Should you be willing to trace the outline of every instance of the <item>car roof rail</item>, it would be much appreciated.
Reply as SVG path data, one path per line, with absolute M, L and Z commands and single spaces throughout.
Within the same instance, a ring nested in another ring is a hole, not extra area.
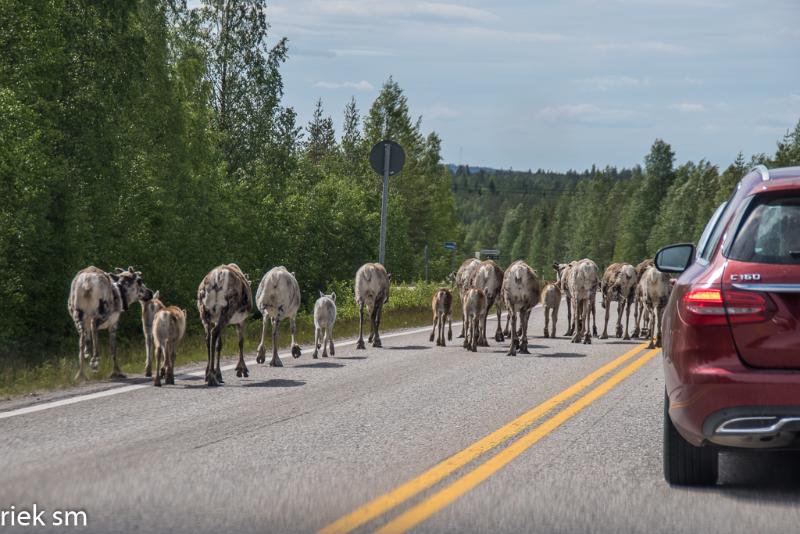
M 770 179 L 769 169 L 764 165 L 760 164 L 755 166 L 751 169 L 751 172 L 756 171 L 760 173 L 762 181 L 769 181 Z

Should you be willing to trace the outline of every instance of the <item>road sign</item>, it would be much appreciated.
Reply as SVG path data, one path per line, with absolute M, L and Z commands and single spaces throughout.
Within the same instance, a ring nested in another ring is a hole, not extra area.
M 488 259 L 496 260 L 500 258 L 500 251 L 497 249 L 482 249 L 479 251 L 480 257 Z
M 443 245 L 445 249 L 450 250 L 456 250 L 457 246 L 455 242 L 445 242 Z
M 401 171 L 404 165 L 405 157 L 404 151 L 400 145 L 393 141 L 388 140 L 384 140 L 375 144 L 371 150 L 369 159 L 371 166 L 375 172 L 381 175 L 385 174 L 386 161 L 387 155 L 389 159 L 388 171 L 389 177 Z
M 385 246 L 387 226 L 388 204 L 389 187 L 388 189 L 389 177 L 397 173 L 403 168 L 405 157 L 404 151 L 401 146 L 394 142 L 389 140 L 384 140 L 375 144 L 371 150 L 370 155 L 370 163 L 374 171 L 383 176 L 383 188 L 381 210 L 381 219 L 379 249 L 379 263 L 385 264 Z

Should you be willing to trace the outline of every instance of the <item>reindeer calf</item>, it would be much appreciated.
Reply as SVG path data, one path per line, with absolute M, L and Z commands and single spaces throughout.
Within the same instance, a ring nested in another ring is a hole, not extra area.
M 477 352 L 477 347 L 480 341 L 485 335 L 485 325 L 484 321 L 487 313 L 487 300 L 484 293 L 481 289 L 473 288 L 466 292 L 464 304 L 466 325 L 465 328 L 465 340 L 463 345 L 468 351 Z
M 447 288 L 439 288 L 432 298 L 433 330 L 430 335 L 429 341 L 433 342 L 436 335 L 436 346 L 446 346 L 444 335 L 444 330 L 445 322 L 448 321 L 448 332 L 447 339 L 452 341 L 452 294 Z
M 542 293 L 541 301 L 544 308 L 545 323 L 544 328 L 544 337 L 556 338 L 556 327 L 557 317 L 561 299 L 561 291 L 557 283 L 548 283 L 545 287 Z M 552 331 L 549 330 L 549 320 L 552 316 Z
M 321 345 L 323 349 L 322 358 L 328 357 L 328 345 L 330 348 L 330 354 L 332 357 L 335 353 L 332 331 L 336 318 L 336 292 L 326 295 L 320 290 L 320 297 L 316 302 L 314 308 L 315 344 L 314 359 L 318 359 L 318 352 Z
M 159 311 L 155 317 L 152 330 L 156 359 L 157 371 L 154 375 L 153 381 L 155 386 L 161 386 L 161 376 L 164 375 L 166 384 L 174 386 L 174 368 L 176 357 L 176 348 L 184 335 L 186 327 L 186 311 L 174 306 L 170 306 Z M 164 367 L 162 367 L 162 357 L 164 362 Z

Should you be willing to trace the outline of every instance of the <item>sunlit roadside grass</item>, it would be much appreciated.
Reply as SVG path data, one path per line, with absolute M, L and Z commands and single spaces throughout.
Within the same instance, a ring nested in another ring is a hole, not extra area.
M 78 366 L 77 351 L 59 355 L 42 363 L 32 364 L 22 359 L 11 360 L 0 372 L 0 399 L 69 387 L 78 384 L 74 379 Z M 385 306 L 381 326 L 381 332 L 431 325 L 430 299 L 440 284 L 420 283 L 412 285 L 396 285 L 392 287 L 389 303 Z M 359 314 L 353 299 L 352 283 L 336 283 L 328 290 L 337 292 L 337 320 L 334 330 L 334 341 L 358 336 Z M 143 377 L 145 353 L 142 335 L 132 339 L 120 340 L 118 347 L 118 357 L 123 371 L 130 377 Z M 204 337 L 196 330 L 187 335 L 178 349 L 177 366 L 207 361 Z M 90 381 L 106 380 L 110 374 L 112 366 L 108 350 L 108 336 L 106 332 L 100 334 L 101 364 L 97 373 L 91 373 L 87 363 L 87 372 Z M 314 339 L 313 316 L 309 311 L 298 314 L 297 327 L 297 341 L 302 345 L 310 345 Z M 256 349 L 260 338 L 262 321 L 259 315 L 247 322 L 245 345 L 245 354 L 252 354 Z M 223 358 L 233 358 L 237 353 L 236 333 L 234 329 L 227 328 L 223 338 Z M 284 321 L 279 332 L 279 343 L 282 349 L 288 347 L 291 341 L 288 321 Z M 453 321 L 460 320 L 459 300 L 455 297 Z M 271 348 L 270 327 L 267 328 L 267 346 Z M 311 350 L 305 349 L 302 357 L 311 357 Z M 365 319 L 365 338 L 368 334 L 368 324 Z M 196 311 L 190 320 L 197 320 Z

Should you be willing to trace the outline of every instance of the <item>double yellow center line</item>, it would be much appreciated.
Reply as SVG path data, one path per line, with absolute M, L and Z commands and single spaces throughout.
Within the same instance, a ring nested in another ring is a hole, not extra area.
M 435 484 L 487 452 L 522 432 L 553 409 L 581 392 L 641 352 L 648 345 L 643 343 L 601 367 L 576 383 L 473 444 L 391 491 L 367 503 L 320 530 L 318 534 L 342 534 L 347 533 L 382 515 Z M 647 352 L 596 388 L 574 402 L 507 447 L 450 484 L 398 516 L 377 532 L 381 533 L 395 533 L 404 532 L 419 524 L 475 487 L 552 431 L 613 388 L 653 358 L 661 349 L 655 349 Z

